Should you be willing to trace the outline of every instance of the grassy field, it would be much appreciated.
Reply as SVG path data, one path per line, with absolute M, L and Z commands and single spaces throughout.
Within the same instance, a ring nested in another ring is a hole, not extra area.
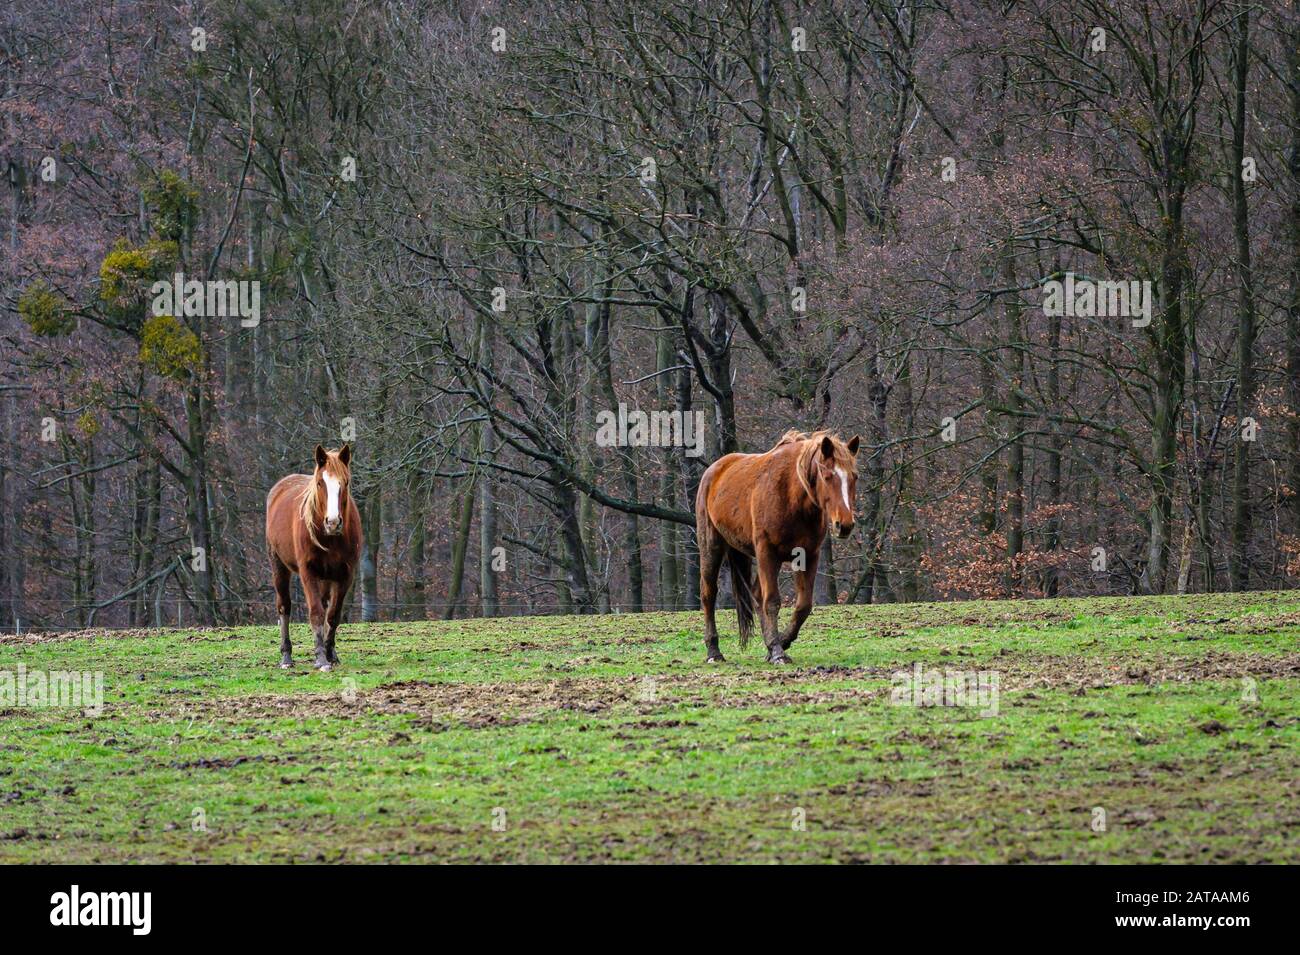
M 0 862 L 240 861 L 1300 862 L 1300 592 L 1244 595 L 816 608 L 785 669 L 763 664 L 760 640 L 741 653 L 727 612 L 723 665 L 705 666 L 698 613 L 349 625 L 340 630 L 341 668 L 324 675 L 308 668 L 308 630 L 294 627 L 298 669 L 279 671 L 274 627 L 192 631 L 87 632 L 41 637 L 0 637 L 0 671 L 103 670 L 106 702 L 98 717 L 67 709 L 0 708 Z M 893 673 L 950 669 L 997 674 L 997 714 L 976 706 L 914 706 L 895 702 Z

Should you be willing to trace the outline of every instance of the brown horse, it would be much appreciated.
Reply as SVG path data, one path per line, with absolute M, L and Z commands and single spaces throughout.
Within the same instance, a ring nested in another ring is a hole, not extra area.
M 823 430 L 810 435 L 789 430 L 771 450 L 762 454 L 729 454 L 714 462 L 703 474 L 696 497 L 697 536 L 700 555 L 700 596 L 705 615 L 707 662 L 722 662 L 714 616 L 718 576 L 724 557 L 730 566 L 743 650 L 751 632 L 755 600 L 751 576 L 752 560 L 758 563 L 758 608 L 769 663 L 790 663 L 786 653 L 810 613 L 820 549 L 829 527 L 842 539 L 853 531 L 858 436 L 845 442 Z M 780 601 L 778 577 L 781 564 L 791 562 L 798 594 L 793 617 L 785 634 L 778 632 Z
M 299 574 L 306 601 L 309 620 L 315 636 L 315 667 L 326 672 L 339 662 L 335 649 L 335 639 L 344 600 L 349 589 L 362 549 L 362 529 L 358 509 L 349 494 L 351 452 L 348 444 L 336 451 L 316 446 L 314 474 L 291 474 L 278 481 L 267 496 L 266 536 L 277 599 L 281 639 L 281 668 L 293 666 L 289 630 L 291 574 Z

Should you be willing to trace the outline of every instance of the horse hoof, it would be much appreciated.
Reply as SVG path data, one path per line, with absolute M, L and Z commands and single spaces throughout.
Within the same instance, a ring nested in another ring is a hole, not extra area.
M 720 654 L 708 656 L 706 659 L 706 664 L 725 663 L 725 657 Z
M 782 656 L 770 657 L 768 662 L 774 665 L 787 665 L 793 662 L 791 659 L 783 655 Z
M 321 672 L 328 672 L 332 670 L 332 666 L 329 662 L 317 665 L 317 669 Z
M 284 661 L 279 664 L 280 669 L 287 670 L 292 669 L 294 665 L 292 661 Z

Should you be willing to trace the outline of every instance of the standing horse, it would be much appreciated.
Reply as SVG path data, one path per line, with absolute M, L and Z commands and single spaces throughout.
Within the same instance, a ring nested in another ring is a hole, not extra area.
M 758 605 L 768 661 L 776 664 L 791 662 L 785 654 L 811 611 L 815 578 L 821 546 L 829 527 L 842 539 L 853 531 L 858 436 L 845 442 L 823 430 L 810 434 L 789 430 L 771 450 L 762 454 L 728 454 L 715 462 L 703 473 L 696 497 L 697 537 L 700 555 L 700 597 L 705 616 L 706 662 L 722 662 L 714 616 L 718 576 L 724 557 L 730 566 L 742 649 L 747 645 L 752 626 L 755 597 L 751 576 L 752 560 L 758 563 Z M 797 598 L 789 628 L 783 635 L 777 630 L 780 601 L 778 578 L 781 565 L 788 560 L 794 568 Z
M 315 641 L 315 667 L 326 672 L 339 662 L 335 649 L 335 639 L 344 600 L 349 589 L 362 549 L 362 529 L 358 509 L 349 494 L 351 452 L 348 444 L 335 451 L 316 446 L 314 474 L 291 474 L 278 481 L 267 496 L 266 536 L 277 599 L 281 639 L 281 668 L 293 667 L 289 630 L 291 573 L 300 576 Z

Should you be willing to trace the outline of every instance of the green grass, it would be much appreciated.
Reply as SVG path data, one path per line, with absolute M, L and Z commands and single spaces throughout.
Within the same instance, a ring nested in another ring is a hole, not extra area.
M 310 669 L 308 630 L 294 627 L 298 669 L 279 671 L 275 627 L 188 631 L 87 632 L 43 639 L 0 637 L 0 671 L 103 670 L 106 702 L 102 714 L 0 706 L 0 862 L 239 861 L 447 861 L 1300 862 L 1300 592 L 1245 595 L 817 608 L 792 652 L 796 667 L 764 665 L 760 640 L 740 652 L 727 613 L 723 665 L 704 666 L 699 613 L 349 625 L 340 630 L 341 668 L 325 675 Z M 998 714 L 982 717 L 976 707 L 918 707 L 891 702 L 892 673 L 922 666 L 998 673 Z

